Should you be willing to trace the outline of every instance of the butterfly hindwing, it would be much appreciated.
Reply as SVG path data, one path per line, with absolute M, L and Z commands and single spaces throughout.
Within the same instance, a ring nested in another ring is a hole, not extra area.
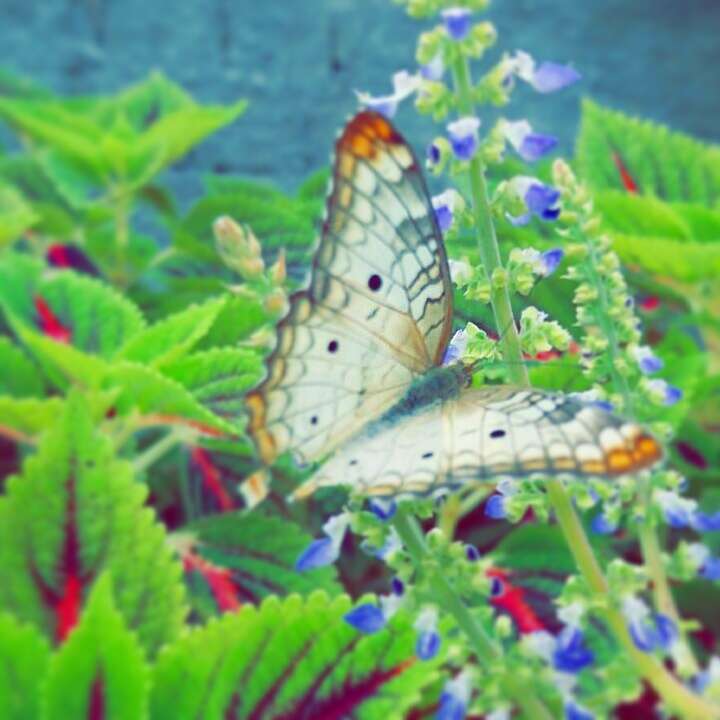
M 425 495 L 506 477 L 517 478 L 533 475 L 557 476 L 561 475 L 611 477 L 634 472 L 655 463 L 661 456 L 660 446 L 635 423 L 627 422 L 592 404 L 585 404 L 565 394 L 504 386 L 464 389 L 457 398 L 434 403 L 377 431 L 372 427 L 336 454 L 295 496 L 301 497 L 324 485 L 348 484 L 361 494 L 372 496 Z
M 266 463 L 290 448 L 302 462 L 317 458 L 331 451 L 396 402 L 415 378 L 440 360 L 451 328 L 452 296 L 447 259 L 422 175 L 410 148 L 381 115 L 363 111 L 348 123 L 336 144 L 336 157 L 321 240 L 313 259 L 309 288 L 292 296 L 289 314 L 279 323 L 277 346 L 268 360 L 268 378 L 247 397 L 251 417 L 249 429 Z

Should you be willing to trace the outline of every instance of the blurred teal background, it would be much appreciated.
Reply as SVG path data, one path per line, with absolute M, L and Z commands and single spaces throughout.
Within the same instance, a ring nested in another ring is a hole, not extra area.
M 27 0 L 0 0 L 0 64 L 63 93 L 112 92 L 145 76 L 150 69 L 159 68 L 204 102 L 228 102 L 243 96 L 251 101 L 250 109 L 236 124 L 212 137 L 174 170 L 173 184 L 185 198 L 199 192 L 199 179 L 203 171 L 231 172 L 270 180 L 289 190 L 327 160 L 332 138 L 345 117 L 356 108 L 353 88 L 383 94 L 390 91 L 390 74 L 401 68 L 412 69 L 416 36 L 421 26 L 388 0 L 131 0 L 54 0 L 34 3 Z M 577 123 L 579 98 L 583 93 L 609 106 L 659 121 L 709 140 L 720 140 L 720 94 L 716 78 L 720 64 L 720 2 L 716 0 L 495 0 L 488 15 L 499 28 L 501 49 L 525 49 L 537 58 L 573 63 L 584 76 L 581 84 L 552 97 L 538 96 L 525 87 L 516 92 L 511 118 L 527 116 L 539 131 L 553 133 L 562 139 L 561 153 L 570 154 Z M 399 113 L 398 123 L 418 147 L 430 139 L 430 122 L 415 115 L 410 104 Z

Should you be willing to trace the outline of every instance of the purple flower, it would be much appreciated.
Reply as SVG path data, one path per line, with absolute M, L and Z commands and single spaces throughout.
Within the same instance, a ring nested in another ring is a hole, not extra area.
M 660 399 L 664 405 L 669 406 L 676 404 L 683 396 L 682 390 L 669 384 L 665 380 L 659 379 L 655 379 L 647 381 L 647 385 L 650 391 Z
M 441 157 L 441 153 L 440 149 L 436 143 L 432 143 L 427 147 L 426 156 L 430 167 L 437 165 L 440 161 Z
M 600 513 L 594 517 L 591 522 L 591 527 L 592 531 L 598 534 L 613 534 L 619 527 L 615 524 L 610 522 L 607 518 L 604 513 Z
M 466 350 L 468 341 L 468 336 L 466 330 L 460 330 L 456 331 L 443 356 L 442 365 L 445 366 L 457 361 L 463 356 Z
M 393 594 L 397 596 L 403 596 L 405 588 L 403 581 L 399 578 L 393 577 L 391 581 L 391 586 Z
M 438 53 L 431 61 L 420 68 L 420 75 L 425 79 L 432 81 L 440 81 L 443 75 L 445 68 L 442 55 Z
M 498 494 L 493 494 L 488 499 L 485 506 L 485 515 L 494 519 L 501 519 L 506 517 L 505 500 L 505 496 Z
M 541 274 L 544 276 L 549 276 L 557 269 L 564 256 L 564 251 L 560 248 L 554 248 L 541 253 L 540 259 L 542 268 Z
M 529 82 L 536 91 L 543 93 L 551 93 L 573 84 L 581 79 L 581 75 L 572 67 L 547 61 L 540 64 L 534 71 L 532 78 Z
M 651 374 L 657 372 L 663 368 L 664 364 L 661 358 L 657 357 L 648 346 L 639 346 L 632 349 L 632 353 L 641 371 L 645 374 Z
M 556 639 L 552 660 L 554 668 L 561 672 L 574 674 L 593 663 L 594 656 L 591 650 L 585 645 L 583 633 L 576 627 L 568 625 L 563 629 Z
M 693 513 L 691 524 L 694 529 L 699 532 L 712 532 L 720 530 L 720 512 L 716 512 L 711 514 L 699 510 Z
M 693 543 L 686 546 L 686 550 L 697 569 L 699 576 L 712 581 L 720 580 L 720 558 L 713 558 L 710 549 L 702 543 Z
M 471 12 L 469 9 L 460 7 L 453 7 L 442 11 L 441 15 L 448 35 L 454 40 L 458 41 L 464 39 L 470 31 L 471 23 Z
M 395 515 L 397 508 L 397 503 L 393 500 L 372 499 L 368 501 L 368 506 L 371 512 L 377 516 L 380 520 L 385 521 L 390 520 Z
M 579 73 L 571 67 L 551 62 L 544 62 L 537 66 L 533 58 L 527 52 L 519 51 L 509 62 L 509 71 L 515 74 L 530 85 L 537 91 L 543 93 L 554 92 L 577 82 L 581 77 Z
M 437 632 L 437 611 L 432 607 L 426 607 L 420 613 L 413 627 L 418 631 L 418 636 L 416 644 L 416 654 L 419 659 L 424 660 L 433 659 L 439 650 L 441 642 L 440 636 Z
M 623 613 L 628 624 L 628 628 L 633 641 L 637 648 L 644 652 L 651 652 L 656 649 L 668 650 L 678 637 L 678 631 L 674 622 L 667 616 L 660 613 L 653 615 L 643 601 L 629 595 L 623 602 Z
M 657 490 L 654 494 L 654 498 L 659 505 L 663 512 L 665 519 L 669 526 L 676 528 L 683 528 L 693 526 L 697 510 L 697 502 L 692 499 L 682 497 L 674 492 Z
M 479 141 L 478 133 L 480 122 L 478 118 L 470 116 L 465 116 L 447 125 L 447 129 L 451 145 L 453 152 L 458 159 L 464 161 L 470 160 L 478 149 Z
M 565 720 L 594 720 L 594 715 L 584 708 L 576 703 L 572 700 L 568 700 L 565 705 L 564 709 L 565 715 Z
M 435 212 L 435 216 L 439 229 L 444 233 L 451 228 L 453 221 L 453 215 L 455 200 L 455 194 L 453 190 L 448 190 L 438 195 L 432 197 L 432 204 Z
M 446 682 L 440 698 L 438 711 L 436 715 L 436 720 L 464 720 L 467 710 L 467 706 L 470 698 L 471 690 L 470 683 L 471 681 L 469 673 L 463 671 L 454 679 Z
M 534 162 L 553 150 L 558 142 L 556 137 L 533 132 L 530 123 L 524 120 L 514 122 L 506 121 L 503 125 L 503 132 L 507 141 L 511 144 L 520 157 L 527 162 Z
M 383 96 L 372 96 L 368 93 L 355 91 L 360 104 L 389 118 L 392 118 L 396 112 L 399 102 L 405 99 L 418 90 L 420 79 L 417 75 L 411 75 L 405 70 L 397 72 L 393 76 L 393 86 L 394 90 L 391 95 Z
M 704 578 L 712 581 L 716 581 L 720 580 L 720 558 L 707 557 L 708 558 L 699 570 L 699 575 Z
M 474 562 L 480 559 L 480 553 L 474 545 L 468 544 L 465 547 L 466 557 L 470 562 Z
M 344 615 L 343 618 L 347 623 L 363 633 L 370 634 L 377 632 L 384 628 L 386 624 L 386 618 L 382 610 L 375 605 L 369 603 L 358 606 Z
M 560 196 L 560 191 L 553 187 L 545 185 L 533 177 L 518 176 L 510 181 L 510 190 L 524 201 L 527 211 L 519 216 L 506 215 L 514 226 L 527 225 L 533 214 L 545 221 L 555 220 L 559 216 L 561 208 L 559 204 Z
M 296 571 L 302 572 L 334 563 L 339 556 L 343 540 L 351 518 L 346 512 L 329 519 L 323 527 L 326 537 L 315 540 L 303 551 L 296 561 L 295 566 Z

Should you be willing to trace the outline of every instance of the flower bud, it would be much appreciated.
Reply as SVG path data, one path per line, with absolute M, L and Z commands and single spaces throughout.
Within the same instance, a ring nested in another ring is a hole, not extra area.
M 261 245 L 250 228 L 241 226 L 228 216 L 220 216 L 213 224 L 213 230 L 215 237 L 216 249 L 224 264 L 246 279 L 258 278 L 264 271 L 264 264 L 261 253 Z

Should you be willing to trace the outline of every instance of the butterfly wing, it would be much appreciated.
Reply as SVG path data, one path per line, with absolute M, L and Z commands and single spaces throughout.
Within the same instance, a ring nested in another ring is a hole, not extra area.
M 495 386 L 464 390 L 457 399 L 434 403 L 385 427 L 379 424 L 369 427 L 368 432 L 342 449 L 296 492 L 296 497 L 304 497 L 320 486 L 350 484 L 362 494 L 371 496 L 424 495 L 486 481 L 495 482 L 501 477 L 518 478 L 535 474 L 550 476 L 562 475 L 611 477 L 634 472 L 655 463 L 662 455 L 659 444 L 637 425 L 623 420 L 593 405 L 582 403 L 567 395 L 532 389 Z
M 266 463 L 288 448 L 303 462 L 328 453 L 393 404 L 417 377 L 441 359 L 452 326 L 452 294 L 447 258 L 422 174 L 409 146 L 382 115 L 367 111 L 356 115 L 347 125 L 336 143 L 336 156 L 321 239 L 313 259 L 309 287 L 291 296 L 289 314 L 279 323 L 277 346 L 269 358 L 267 379 L 246 398 L 250 415 L 249 431 Z

